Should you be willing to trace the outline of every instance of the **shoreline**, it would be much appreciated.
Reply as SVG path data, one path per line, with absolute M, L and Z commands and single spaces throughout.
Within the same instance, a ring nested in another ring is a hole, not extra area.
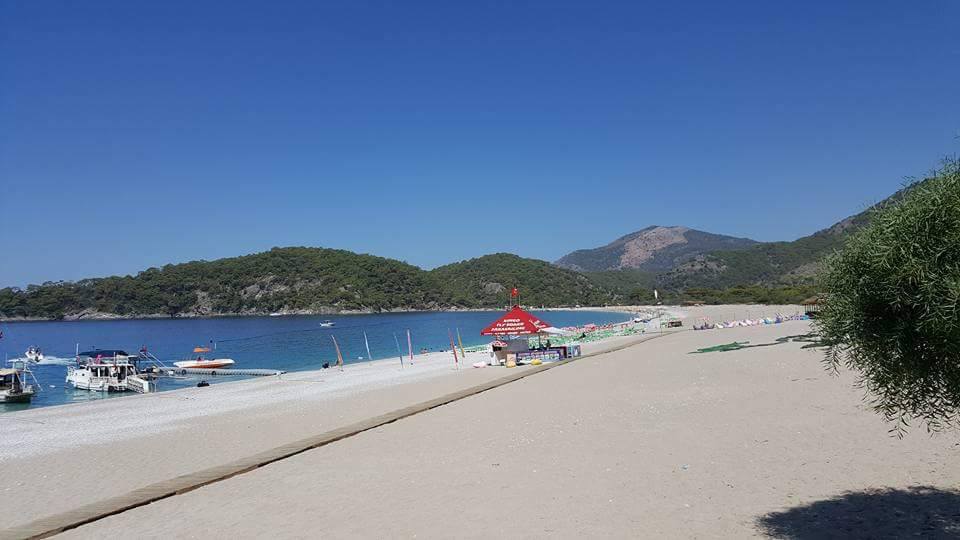
M 161 314 L 149 314 L 121 315 L 109 313 L 97 313 L 86 316 L 79 314 L 73 314 L 59 318 L 27 317 L 0 317 L 0 323 L 78 322 L 131 321 L 194 319 L 220 319 L 243 318 L 287 317 L 349 316 L 383 314 L 480 312 L 502 312 L 504 307 L 467 308 L 452 306 L 435 309 L 415 309 L 399 308 L 387 310 L 349 310 L 335 311 L 319 310 L 315 311 L 305 310 L 285 312 L 273 312 L 279 315 L 267 312 L 249 313 L 211 313 L 207 314 L 187 313 L 171 315 Z M 687 310 L 701 308 L 734 307 L 765 309 L 776 307 L 788 307 L 802 310 L 802 305 L 760 304 L 715 304 L 691 306 L 673 305 L 619 305 L 597 306 L 542 307 L 521 306 L 528 311 L 587 311 L 621 313 L 632 313 L 660 309 Z
M 120 534 L 138 527 L 155 536 L 310 536 L 322 527 L 313 516 L 324 515 L 323 532 L 333 536 L 367 535 L 388 526 L 402 536 L 445 537 L 459 530 L 432 515 L 463 513 L 477 535 L 542 536 L 545 521 L 553 531 L 610 536 L 629 529 L 654 537 L 681 527 L 683 536 L 745 537 L 757 533 L 752 523 L 761 515 L 847 492 L 877 487 L 950 486 L 960 479 L 960 469 L 949 459 L 960 440 L 952 433 L 931 437 L 918 426 L 901 439 L 891 439 L 884 419 L 865 407 L 853 373 L 826 376 L 817 351 L 803 349 L 800 342 L 779 339 L 809 332 L 810 321 L 789 321 L 782 324 L 706 331 L 677 331 L 609 339 L 583 354 L 600 353 L 394 422 L 378 424 L 377 419 L 511 375 L 531 371 L 532 367 L 454 370 L 450 353 L 433 353 L 436 369 L 414 359 L 425 373 L 385 386 L 375 373 L 397 374 L 399 365 L 348 366 L 343 374 L 310 372 L 289 380 L 255 380 L 94 403 L 14 413 L 0 448 L 10 490 L 18 490 L 7 508 L 10 529 L 199 472 L 213 470 L 365 424 L 375 427 L 209 485 L 114 515 L 67 532 L 66 539 Z M 751 342 L 756 348 L 691 355 L 694 350 L 728 341 Z M 463 506 L 462 500 L 495 501 L 498 508 L 528 505 L 526 511 L 505 514 L 483 505 Z M 344 514 L 327 512 L 330 500 L 344 500 Z M 341 386 L 334 380 L 347 378 L 358 384 Z M 448 497 L 455 486 L 462 497 Z M 86 459 L 102 453 L 111 459 Z
M 452 351 L 448 349 L 415 353 L 412 362 L 405 352 L 401 368 L 398 355 L 359 360 L 346 360 L 341 371 L 333 365 L 326 369 L 295 369 L 283 371 L 279 375 L 248 377 L 215 382 L 208 388 L 216 388 L 276 380 L 302 380 L 320 378 L 337 379 L 342 385 L 331 389 L 334 395 L 341 390 L 356 389 L 359 393 L 367 389 L 406 383 L 443 374 L 445 369 L 457 371 L 483 369 L 473 367 L 472 363 L 489 358 L 489 350 L 476 350 L 483 345 L 464 346 L 466 358 L 457 350 L 459 366 L 457 370 Z M 146 394 L 127 393 L 111 398 L 30 407 L 22 410 L 4 411 L 0 407 L 0 419 L 9 415 L 30 413 L 30 411 L 59 409 L 71 407 L 87 406 L 97 403 L 143 399 L 159 395 L 169 395 L 197 389 L 193 386 L 161 390 Z M 355 381 L 357 370 L 383 370 L 391 367 L 400 372 L 394 380 L 370 379 Z M 589 351 L 603 348 L 608 344 L 644 335 L 640 333 L 635 335 L 615 335 L 593 340 L 587 340 L 580 344 Z M 625 329 L 636 325 L 628 320 L 610 325 Z M 4 457 L 0 452 L 0 464 Z
M 471 363 L 488 359 L 488 352 L 468 352 L 457 370 L 450 351 L 416 355 L 413 364 L 401 369 L 398 360 L 376 360 L 345 365 L 342 372 L 334 368 L 286 373 L 281 376 L 231 381 L 202 388 L 193 387 L 114 399 L 50 406 L 0 414 L 0 426 L 6 423 L 8 436 L 0 439 L 0 464 L 12 473 L 7 475 L 8 485 L 31 485 L 30 496 L 16 499 L 8 512 L 16 518 L 6 526 L 19 526 L 18 520 L 33 521 L 42 507 L 44 513 L 68 511 L 81 500 L 94 501 L 125 493 L 143 486 L 229 462 L 300 440 L 307 434 L 326 432 L 514 374 L 529 372 L 537 366 L 472 368 Z M 584 344 L 584 355 L 593 355 L 655 337 L 649 334 L 613 338 Z M 87 461 L 80 470 L 73 466 L 76 456 L 107 447 L 113 459 Z M 137 475 L 117 475 L 116 470 L 136 470 Z M 205 456 L 197 462 L 185 456 Z M 148 456 L 149 466 L 144 467 L 143 456 Z
M 401 369 L 398 356 L 346 361 L 342 371 L 333 366 L 327 369 L 299 369 L 284 371 L 280 376 L 253 377 L 217 382 L 207 388 L 235 387 L 244 384 L 261 384 L 271 380 L 296 380 L 323 377 L 338 379 L 338 374 L 355 374 L 362 370 L 382 370 L 391 366 L 401 374 L 395 380 L 371 379 L 363 380 L 363 374 L 353 375 L 361 380 L 351 381 L 349 376 L 340 378 L 340 385 L 329 389 L 335 397 L 341 390 L 362 392 L 374 388 L 414 382 L 455 369 L 452 351 L 447 350 L 417 352 L 412 363 L 405 354 L 404 359 L 405 368 Z M 554 311 L 584 311 L 626 313 L 635 313 L 644 309 L 670 308 L 669 316 L 685 321 L 702 319 L 706 315 L 749 307 L 766 308 L 767 315 L 772 315 L 780 308 L 795 307 L 783 305 L 721 305 L 717 306 L 701 306 L 683 311 L 677 306 L 623 306 L 617 311 L 609 307 L 583 307 L 576 309 L 558 308 Z M 583 355 L 590 355 L 618 346 L 623 343 L 657 333 L 658 329 L 653 323 L 636 323 L 629 319 L 625 321 L 599 327 L 600 331 L 616 326 L 625 331 L 630 328 L 643 330 L 639 333 L 606 336 L 596 339 L 576 340 L 582 347 Z M 133 400 L 150 398 L 154 396 L 164 397 L 197 390 L 194 386 L 160 391 L 148 394 L 131 394 L 109 399 L 84 401 L 29 408 L 22 410 L 0 412 L 0 420 L 13 415 L 30 414 L 35 411 L 61 410 L 65 408 L 94 406 L 98 404 L 119 402 L 129 403 Z M 477 351 L 478 345 L 466 346 L 466 358 L 459 355 L 460 370 L 479 370 L 471 366 L 474 362 L 487 359 L 490 353 L 485 349 Z M 664 333 L 674 333 L 679 330 L 664 330 Z M 418 366 L 425 369 L 416 370 L 410 366 Z M 678 331 L 690 330 L 689 325 Z M 713 329 L 706 332 L 720 331 L 724 329 Z M 0 451 L 0 464 L 3 460 L 3 455 Z M 585 327 L 577 327 L 578 332 Z

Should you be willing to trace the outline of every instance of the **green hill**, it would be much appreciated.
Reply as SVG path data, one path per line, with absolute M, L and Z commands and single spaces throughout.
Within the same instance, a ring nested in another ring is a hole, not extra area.
M 200 316 L 222 314 L 263 314 L 277 311 L 315 313 L 362 310 L 373 311 L 400 309 L 424 310 L 454 307 L 500 307 L 508 303 L 508 290 L 515 286 L 521 289 L 524 304 L 549 306 L 599 304 L 608 301 L 611 296 L 581 274 L 555 267 L 546 262 L 501 253 L 445 266 L 429 272 L 399 261 L 333 249 L 289 247 L 246 256 L 207 261 L 197 261 L 149 269 L 134 276 L 122 276 L 30 286 L 25 290 L 10 288 L 0 290 L 0 318 L 86 318 L 108 315 L 131 316 Z
M 793 302 L 815 293 L 813 278 L 823 257 L 840 248 L 849 234 L 869 221 L 870 209 L 807 237 L 790 242 L 756 243 L 750 240 L 713 235 L 680 227 L 652 227 L 621 238 L 602 249 L 577 251 L 565 258 L 568 266 L 612 269 L 582 273 L 541 261 L 500 253 L 447 265 L 429 271 L 395 260 L 341 250 L 300 247 L 275 248 L 267 252 L 212 261 L 197 261 L 149 269 L 134 275 L 32 285 L 24 290 L 13 288 L 0 289 L 0 318 L 83 318 L 105 316 L 198 316 L 222 314 L 261 314 L 275 312 L 323 313 L 327 312 L 502 307 L 509 301 L 509 289 L 519 287 L 523 305 L 563 306 L 644 303 L 653 302 L 652 289 L 658 288 L 664 301 L 741 302 Z M 909 187 L 875 206 L 883 206 L 897 202 Z
M 556 267 L 545 261 L 523 258 L 510 254 L 501 253 L 481 257 L 440 267 L 430 272 L 441 291 L 443 300 L 452 305 L 467 307 L 507 306 L 510 288 L 516 287 L 520 290 L 522 303 L 526 305 L 562 306 L 585 305 L 601 305 L 611 300 L 610 293 L 594 283 L 584 275 Z
M 438 297 L 427 273 L 417 267 L 394 260 L 333 249 L 292 247 L 273 249 L 267 252 L 212 261 L 198 261 L 149 269 L 134 276 L 112 277 L 29 287 L 25 290 L 0 289 L 0 314 L 5 317 L 34 317 L 57 318 L 84 313 L 88 315 L 103 313 L 125 316 L 142 315 L 191 315 L 268 313 L 282 310 L 315 312 L 345 310 L 429 309 L 437 306 Z

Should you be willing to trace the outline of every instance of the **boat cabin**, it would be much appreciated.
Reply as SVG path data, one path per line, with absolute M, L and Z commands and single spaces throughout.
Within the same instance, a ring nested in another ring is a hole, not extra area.
M 98 350 L 79 352 L 76 359 L 78 365 L 68 367 L 67 382 L 79 389 L 103 391 L 126 391 L 126 378 L 137 374 L 136 366 L 131 360 L 129 354 L 121 350 Z
M 15 393 L 18 393 L 22 391 L 23 383 L 22 379 L 18 370 L 13 368 L 0 368 L 0 390 L 11 390 Z
M 29 402 L 36 390 L 35 384 L 28 384 L 26 376 L 32 376 L 32 373 L 25 362 L 21 361 L 10 361 L 11 368 L 0 368 L 0 403 L 16 403 Z

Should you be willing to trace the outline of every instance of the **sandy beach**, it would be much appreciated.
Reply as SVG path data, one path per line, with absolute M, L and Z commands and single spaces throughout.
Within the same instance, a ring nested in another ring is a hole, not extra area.
M 468 352 L 458 371 L 451 352 L 418 354 L 402 368 L 397 358 L 345 365 L 344 369 L 305 371 L 194 388 L 0 414 L 5 437 L 0 438 L 0 466 L 4 467 L 6 481 L 0 489 L 0 499 L 11 512 L 4 527 L 11 527 L 98 500 L 119 495 L 149 484 L 226 463 L 301 439 L 306 435 L 327 431 L 505 376 L 508 370 L 492 367 L 477 369 L 469 366 L 489 358 L 488 352 Z M 584 344 L 584 355 L 614 348 L 639 340 L 637 335 Z
M 282 537 L 347 536 L 490 537 L 594 536 L 739 537 L 769 534 L 796 537 L 910 535 L 917 531 L 942 535 L 959 534 L 958 500 L 960 433 L 930 435 L 917 426 L 901 440 L 890 436 L 887 423 L 866 407 L 850 373 L 834 377 L 823 371 L 819 352 L 776 339 L 808 333 L 809 322 L 793 321 L 777 325 L 670 333 L 645 342 L 651 335 L 588 344 L 587 353 L 637 344 L 570 363 L 269 465 L 253 471 L 68 531 L 62 536 L 83 538 L 136 532 L 137 537 Z M 395 361 L 350 366 L 342 373 L 307 372 L 188 390 L 0 415 L 6 433 L 0 445 L 6 480 L 1 492 L 10 527 L 169 478 L 219 464 L 503 376 L 505 368 L 453 370 L 449 354 L 422 357 L 403 377 Z M 748 311 L 743 306 L 684 308 L 687 320 Z M 696 349 L 736 341 L 772 345 L 692 355 Z M 765 306 L 763 315 L 793 312 Z

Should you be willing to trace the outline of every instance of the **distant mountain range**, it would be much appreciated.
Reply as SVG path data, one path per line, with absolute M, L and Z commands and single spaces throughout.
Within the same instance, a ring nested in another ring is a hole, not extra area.
M 578 271 L 606 271 L 632 269 L 654 272 L 668 271 L 703 254 L 719 251 L 745 249 L 759 243 L 753 240 L 714 234 L 678 226 L 651 226 L 622 237 L 602 247 L 575 251 L 557 260 L 555 264 L 560 267 Z
M 846 219 L 826 229 L 791 242 L 759 242 L 674 226 L 652 226 L 622 237 L 602 247 L 574 251 L 553 263 L 501 253 L 451 264 L 428 271 L 399 261 L 341 250 L 303 247 L 275 248 L 267 252 L 212 261 L 198 261 L 148 269 L 134 276 L 120 276 L 33 285 L 24 290 L 13 288 L 0 289 L 0 319 L 43 318 L 171 317 L 176 316 L 249 315 L 272 313 L 314 313 L 502 307 L 510 302 L 509 289 L 520 288 L 522 304 L 539 306 L 599 305 L 653 300 L 650 291 L 655 286 L 675 299 L 692 298 L 720 301 L 795 301 L 810 293 L 812 280 L 824 256 L 841 247 L 846 237 L 869 221 L 869 210 Z M 877 205 L 891 204 L 902 196 L 903 190 Z M 735 296 L 719 294 L 715 289 L 738 290 Z M 787 292 L 770 296 L 771 287 L 779 287 Z
M 602 247 L 574 251 L 554 262 L 558 266 L 586 273 L 594 281 L 614 293 L 623 294 L 631 287 L 659 287 L 666 290 L 687 290 L 697 288 L 721 289 L 736 286 L 760 285 L 765 286 L 787 286 L 812 283 L 824 257 L 840 248 L 849 235 L 869 222 L 870 213 L 875 208 L 895 203 L 908 191 L 909 186 L 868 209 L 813 234 L 793 241 L 775 242 L 757 242 L 752 240 L 708 233 L 682 227 L 652 226 L 622 237 Z

